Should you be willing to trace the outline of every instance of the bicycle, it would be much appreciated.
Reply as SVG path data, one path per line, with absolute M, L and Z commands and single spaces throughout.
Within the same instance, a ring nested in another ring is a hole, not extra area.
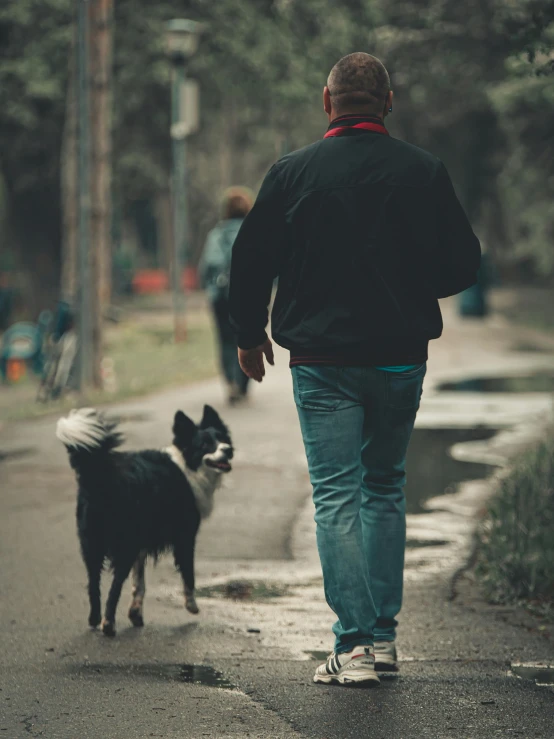
M 68 303 L 59 302 L 54 329 L 45 343 L 45 359 L 40 383 L 36 398 L 37 402 L 46 402 L 59 398 L 70 386 L 73 372 L 75 368 L 78 346 L 78 339 L 74 324 L 74 318 Z

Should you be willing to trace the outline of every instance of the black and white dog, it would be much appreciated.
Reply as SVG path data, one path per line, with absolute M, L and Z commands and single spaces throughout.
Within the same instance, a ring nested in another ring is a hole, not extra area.
M 222 474 L 230 472 L 233 449 L 229 431 L 213 408 L 205 405 L 202 421 L 198 426 L 180 410 L 176 413 L 173 426 L 173 444 L 165 449 L 130 452 L 114 451 L 124 440 L 115 423 L 93 409 L 72 410 L 69 416 L 58 421 L 56 435 L 68 449 L 71 465 L 76 473 L 78 484 L 77 525 L 83 559 L 87 569 L 90 606 L 89 625 L 95 627 L 101 623 L 100 579 L 104 561 L 110 561 L 114 574 L 102 623 L 103 634 L 115 636 L 115 615 L 123 584 L 132 569 L 133 573 L 133 597 L 128 616 L 135 626 L 143 626 L 143 602 L 145 591 L 144 569 L 147 556 L 156 558 L 168 549 L 173 551 L 175 564 L 183 579 L 186 608 L 192 613 L 199 613 L 195 598 L 194 555 L 195 541 L 200 521 L 212 514 L 214 494 L 221 482 Z

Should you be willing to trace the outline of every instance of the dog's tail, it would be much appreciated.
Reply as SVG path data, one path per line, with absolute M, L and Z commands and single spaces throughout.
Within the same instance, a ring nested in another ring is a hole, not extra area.
M 56 430 L 56 436 L 66 447 L 69 453 L 72 466 L 76 468 L 80 467 L 82 462 L 108 454 L 114 449 L 122 444 L 124 440 L 122 433 L 117 430 L 117 422 L 108 420 L 94 409 L 90 408 L 73 409 L 68 416 L 59 419 Z

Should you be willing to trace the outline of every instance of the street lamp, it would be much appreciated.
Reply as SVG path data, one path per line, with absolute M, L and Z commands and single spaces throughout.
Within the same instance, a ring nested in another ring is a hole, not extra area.
M 202 24 L 188 19 L 173 19 L 167 23 L 168 50 L 171 60 L 175 63 L 184 63 L 195 54 L 198 47 L 199 37 L 202 30 Z
M 176 343 L 184 340 L 186 336 L 185 319 L 185 298 L 181 282 L 183 269 L 187 261 L 188 231 L 186 180 L 186 137 L 197 129 L 198 121 L 198 97 L 196 85 L 191 81 L 186 80 L 186 64 L 197 50 L 202 26 L 197 22 L 185 19 L 172 19 L 167 26 L 167 39 L 169 56 L 172 66 L 171 134 L 172 142 L 172 174 L 173 244 L 173 254 L 171 274 L 174 314 L 174 334 Z

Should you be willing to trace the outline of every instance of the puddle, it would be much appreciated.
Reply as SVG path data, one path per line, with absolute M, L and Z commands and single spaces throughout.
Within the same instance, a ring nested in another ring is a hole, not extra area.
M 536 685 L 546 687 L 554 687 L 554 665 L 534 664 L 527 663 L 525 664 L 511 664 L 511 673 L 518 678 L 528 680 L 534 681 Z
M 450 543 L 450 542 L 446 540 L 434 539 L 420 540 L 414 539 L 410 539 L 406 541 L 406 548 L 419 548 L 439 546 L 444 546 Z
M 183 682 L 225 689 L 233 690 L 237 688 L 226 679 L 222 673 L 209 666 L 203 665 L 182 665 L 179 669 L 179 674 L 178 679 Z
M 17 450 L 7 451 L 0 451 L 0 463 L 4 462 L 11 459 L 15 459 L 28 456 L 35 452 L 37 450 L 34 448 L 22 448 Z
M 492 377 L 472 378 L 455 382 L 447 382 L 439 385 L 439 391 L 458 392 L 506 393 L 554 392 L 554 375 L 551 373 L 538 373 L 532 375 L 516 377 Z
M 124 667 L 111 664 L 85 663 L 81 669 L 92 675 L 129 675 L 135 678 L 142 677 L 152 679 L 169 680 L 198 685 L 231 690 L 236 690 L 236 686 L 226 679 L 224 675 L 209 665 L 183 664 L 131 664 Z
M 277 583 L 266 583 L 262 581 L 230 581 L 230 582 L 217 585 L 196 589 L 196 597 L 202 597 L 225 598 L 236 600 L 264 600 L 264 599 L 281 597 L 289 594 L 289 588 L 283 584 Z
M 407 476 L 407 483 L 405 488 L 408 513 L 425 513 L 424 502 L 428 499 L 447 493 L 455 492 L 459 483 L 465 481 L 485 478 L 495 469 L 494 465 L 457 460 L 450 457 L 449 450 L 454 444 L 472 441 L 484 441 L 490 439 L 497 433 L 497 429 L 481 427 L 473 429 L 455 429 L 449 428 L 415 429 L 412 436 L 406 464 Z

